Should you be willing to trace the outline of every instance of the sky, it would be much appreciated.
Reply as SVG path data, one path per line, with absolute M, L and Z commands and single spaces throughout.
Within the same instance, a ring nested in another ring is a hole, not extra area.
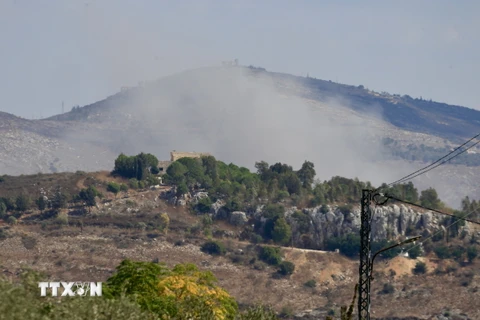
M 355 85 L 363 85 L 372 90 L 412 96 L 480 109 L 477 87 L 480 79 L 480 38 L 479 1 L 349 1 L 288 1 L 276 0 L 252 1 L 248 0 L 236 1 L 86 0 L 0 0 L 0 110 L 30 119 L 50 116 L 62 112 L 62 101 L 67 112 L 75 105 L 83 106 L 103 99 L 119 91 L 122 86 L 135 86 L 141 81 L 148 81 L 193 68 L 220 65 L 222 61 L 239 59 L 239 64 L 261 66 L 270 71 L 282 72 Z

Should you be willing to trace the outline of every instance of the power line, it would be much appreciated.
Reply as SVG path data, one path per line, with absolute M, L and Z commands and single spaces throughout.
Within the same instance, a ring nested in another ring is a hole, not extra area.
M 480 141 L 477 142 L 471 146 L 461 152 L 446 160 L 440 163 L 439 163 L 439 162 L 448 157 L 475 139 L 479 137 L 480 137 L 480 133 L 479 133 L 461 145 L 456 148 L 446 155 L 437 160 L 429 165 L 414 172 L 408 175 L 389 184 L 386 186 L 390 186 L 404 181 L 408 179 L 408 180 L 412 179 L 437 167 L 449 161 L 470 149 L 479 143 L 480 143 Z M 378 191 L 381 187 L 379 187 L 374 191 Z M 435 166 L 433 165 L 437 164 L 438 162 L 439 164 Z M 427 170 L 424 172 L 422 171 Z
M 438 213 L 452 217 L 469 222 L 480 225 L 480 222 L 471 220 L 470 219 L 466 219 L 465 216 L 461 217 L 462 216 L 457 216 L 453 214 L 446 213 L 438 210 L 419 205 L 409 201 L 402 200 L 390 195 L 386 194 L 385 197 L 414 206 L 421 208 Z M 476 208 L 473 212 L 475 212 L 480 209 L 480 208 Z
M 480 143 L 480 141 L 477 142 L 468 148 L 463 150 L 463 151 L 442 162 L 427 170 L 423 172 L 417 174 L 409 178 L 409 180 L 414 178 L 427 172 L 432 170 L 437 167 L 445 163 L 462 154 L 475 146 Z
M 442 230 L 440 230 L 428 237 L 423 240 L 417 244 L 416 244 L 404 252 L 406 253 L 415 248 L 421 245 L 430 239 L 434 237 L 439 234 L 445 232 Z M 444 228 L 446 229 L 446 230 L 463 220 L 465 221 L 469 221 L 464 219 L 463 219 L 459 219 Z M 464 218 L 467 217 L 472 214 L 477 212 L 480 208 L 476 208 L 467 214 L 463 216 Z

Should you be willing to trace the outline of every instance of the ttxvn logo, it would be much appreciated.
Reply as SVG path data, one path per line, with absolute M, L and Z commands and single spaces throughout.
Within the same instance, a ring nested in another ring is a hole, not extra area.
M 41 296 L 47 296 L 47 292 L 50 287 L 51 291 L 51 296 L 58 296 L 60 292 L 59 293 L 59 288 L 63 289 L 60 296 L 87 296 L 88 291 L 90 296 L 102 296 L 102 283 L 100 282 L 40 282 L 39 285 Z

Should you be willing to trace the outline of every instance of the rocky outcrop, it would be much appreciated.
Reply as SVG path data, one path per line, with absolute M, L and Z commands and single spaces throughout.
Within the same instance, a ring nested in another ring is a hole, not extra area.
M 243 226 L 248 220 L 248 219 L 245 212 L 237 211 L 235 211 L 230 214 L 230 220 L 229 218 L 230 223 L 236 226 Z
M 406 236 L 409 230 L 420 230 L 430 234 L 441 228 L 440 223 L 444 217 L 430 211 L 424 212 L 416 211 L 402 204 L 398 205 L 394 205 L 372 208 L 372 241 L 388 238 L 396 238 L 400 236 Z M 327 238 L 346 235 L 350 233 L 358 233 L 360 229 L 360 208 L 354 208 L 348 211 L 338 207 L 324 206 L 320 207 L 303 209 L 302 212 L 310 217 L 310 222 L 309 233 L 313 235 L 314 244 L 321 248 Z M 291 216 L 298 209 L 293 207 L 286 211 L 287 218 L 292 226 L 294 236 L 297 240 L 301 236 L 298 231 L 298 222 Z M 468 225 L 462 228 L 468 235 L 469 231 Z

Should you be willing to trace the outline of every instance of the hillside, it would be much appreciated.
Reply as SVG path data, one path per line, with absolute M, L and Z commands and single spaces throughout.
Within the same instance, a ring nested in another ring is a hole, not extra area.
M 79 172 L 70 174 L 60 173 L 44 175 L 4 177 L 0 183 L 0 194 L 10 198 L 23 194 L 35 197 L 43 193 L 53 200 L 59 187 L 71 200 L 68 205 L 58 210 L 45 209 L 42 213 L 33 204 L 26 212 L 10 211 L 8 216 L 18 216 L 14 224 L 6 216 L 0 224 L 0 265 L 4 275 L 16 279 L 26 267 L 46 273 L 49 279 L 67 279 L 104 281 L 113 274 L 115 267 L 124 259 L 165 262 L 170 266 L 179 263 L 195 263 L 203 270 L 211 270 L 219 280 L 219 284 L 235 297 L 241 306 L 261 302 L 272 306 L 287 319 L 318 319 L 332 313 L 338 314 L 340 306 L 350 302 L 358 271 L 357 257 L 346 257 L 343 246 L 340 252 L 305 249 L 296 241 L 295 248 L 281 247 L 283 259 L 295 263 L 295 270 L 290 276 L 278 277 L 276 266 L 265 262 L 256 254 L 261 247 L 275 245 L 243 239 L 243 235 L 249 226 L 235 226 L 222 219 L 207 220 L 207 215 L 192 214 L 185 205 L 174 206 L 162 195 L 169 194 L 170 185 L 124 191 L 116 195 L 107 190 L 108 183 L 130 183 L 126 179 L 115 177 L 106 172 Z M 430 248 L 430 252 L 419 257 L 409 258 L 401 256 L 381 257 L 375 264 L 372 298 L 373 319 L 405 319 L 409 316 L 417 319 L 445 314 L 456 315 L 458 319 L 475 319 L 479 317 L 478 280 L 478 258 L 468 263 L 459 256 L 439 256 L 441 251 Z M 94 185 L 103 195 L 92 208 L 88 209 L 74 197 L 80 190 Z M 223 244 L 227 250 L 224 255 L 212 256 L 202 251 L 201 246 L 211 239 Z M 472 246 L 468 238 L 452 237 L 448 243 L 438 239 L 431 244 L 434 248 Z M 167 233 L 161 231 L 159 215 L 167 213 L 170 219 Z M 412 272 L 418 261 L 426 263 L 427 273 L 417 275 Z M 388 220 L 393 216 L 390 208 L 375 215 Z M 343 217 L 342 208 L 325 213 L 327 217 L 337 213 Z M 343 184 L 354 182 L 340 179 Z M 445 300 L 445 292 L 449 292 L 449 298 Z M 350 234 L 351 230 L 345 229 L 345 233 Z
M 40 172 L 91 171 L 108 169 L 114 158 L 120 153 L 134 154 L 146 150 L 165 160 L 170 150 L 200 151 L 209 152 L 219 159 L 251 168 L 256 161 L 282 161 L 298 166 L 305 160 L 314 161 L 320 179 L 328 179 L 335 175 L 360 178 L 377 184 L 398 179 L 437 157 L 480 131 L 480 111 L 402 96 L 375 93 L 359 86 L 350 86 L 321 80 L 274 73 L 254 68 L 203 68 L 184 72 L 117 93 L 103 100 L 84 107 L 75 107 L 72 111 L 43 120 L 27 120 L 1 113 L 2 134 L 0 138 L 0 173 L 15 174 L 31 174 Z M 478 148 L 473 153 L 457 158 L 454 165 L 444 165 L 415 183 L 421 188 L 436 187 L 443 199 L 452 206 L 458 206 L 461 198 L 466 195 L 476 198 L 480 196 L 470 177 L 480 175 Z

